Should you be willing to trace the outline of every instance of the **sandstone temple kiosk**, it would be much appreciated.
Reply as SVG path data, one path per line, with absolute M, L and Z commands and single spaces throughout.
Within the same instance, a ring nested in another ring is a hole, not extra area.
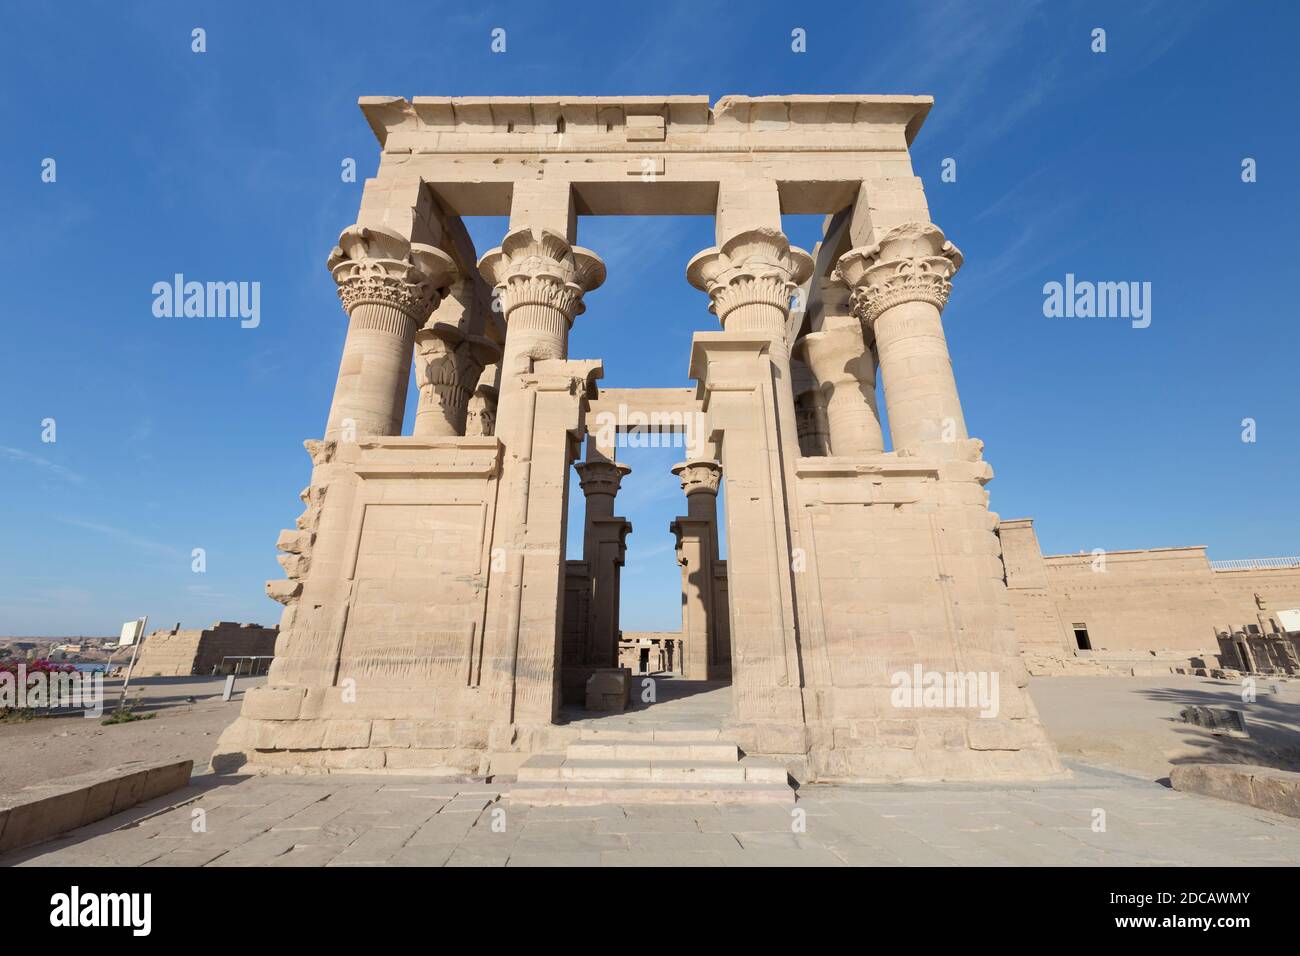
M 286 575 L 267 589 L 285 608 L 268 685 L 251 691 L 212 759 L 217 770 L 417 771 L 508 775 L 564 752 L 576 736 L 561 714 L 590 676 L 618 664 L 619 576 L 632 527 L 615 512 L 625 466 L 595 424 L 602 412 L 627 405 L 706 424 L 676 472 L 687 512 L 673 524 L 683 585 L 683 674 L 731 683 L 733 705 L 719 732 L 746 754 L 778 762 L 798 781 L 1043 779 L 1063 772 L 1025 688 L 994 515 L 984 486 L 993 475 L 964 419 L 942 322 L 963 257 L 931 217 L 908 151 L 933 102 L 924 96 L 701 97 L 362 98 L 360 106 L 382 149 L 379 167 L 327 261 L 341 301 L 347 336 L 323 436 L 306 441 L 312 467 L 301 516 L 277 541 Z M 605 389 L 601 359 L 569 356 L 570 328 L 600 310 L 601 252 L 580 246 L 579 217 L 648 214 L 713 216 L 716 241 L 681 266 L 718 325 L 681 345 L 693 388 Z M 898 692 L 915 676 L 996 687 L 995 702 Z M 781 223 L 788 214 L 824 214 L 824 236 L 812 251 L 792 246 Z M 582 561 L 566 561 L 567 504 L 576 493 L 587 497 Z M 477 252 L 462 221 L 469 216 L 508 216 L 498 247 Z M 410 434 L 401 434 L 413 366 L 419 401 Z

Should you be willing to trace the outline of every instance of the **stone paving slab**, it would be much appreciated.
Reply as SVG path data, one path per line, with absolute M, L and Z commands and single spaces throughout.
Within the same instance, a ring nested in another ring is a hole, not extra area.
M 1130 776 L 1075 764 L 1071 781 L 1041 785 L 811 786 L 802 788 L 793 807 L 769 805 L 652 805 L 556 807 L 515 806 L 501 796 L 507 785 L 350 776 L 197 778 L 174 805 L 158 801 L 1 859 L 0 865 L 39 866 L 804 866 L 1119 865 L 1292 866 L 1300 864 L 1300 821 L 1268 811 L 1176 791 Z

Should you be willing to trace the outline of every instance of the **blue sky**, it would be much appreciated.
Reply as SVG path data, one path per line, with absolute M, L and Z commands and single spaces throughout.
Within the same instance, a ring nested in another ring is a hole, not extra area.
M 730 4 L 692 3 L 534 5 L 382 3 L 377 24 L 353 3 L 7 3 L 0 49 L 0 200 L 10 222 L 0 294 L 6 341 L 0 362 L 0 634 L 108 634 L 143 613 L 155 624 L 279 620 L 262 582 L 280 575 L 273 541 L 295 518 L 310 466 L 300 442 L 322 432 L 346 325 L 323 261 L 341 228 L 354 221 L 362 185 L 340 181 L 340 162 L 355 157 L 361 180 L 377 168 L 378 148 L 354 103 L 359 95 L 930 93 L 937 102 L 912 151 L 936 220 L 967 257 L 944 318 L 968 424 L 996 470 L 992 506 L 1005 517 L 1034 516 L 1045 552 L 1205 544 L 1216 559 L 1299 553 L 1296 286 L 1298 6 L 1283 2 Z M 709 219 L 582 220 L 579 240 L 606 258 L 610 277 L 575 325 L 571 355 L 605 358 L 607 386 L 684 386 L 690 333 L 717 327 L 704 296 L 685 284 L 685 262 L 713 239 Z M 670 449 L 635 450 L 620 510 L 634 522 L 623 596 L 625 629 L 676 628 L 680 599 L 667 522 L 683 508 Z M 261 282 L 261 325 L 243 330 L 234 320 L 155 318 L 151 287 L 179 272 L 196 279 Z M 1044 318 L 1042 286 L 1069 273 L 1084 279 L 1152 283 L 1152 325 L 1141 330 L 1122 320 Z M 811 249 L 818 222 L 801 216 L 786 223 L 793 241 Z M 481 251 L 500 239 L 500 219 L 469 223 Z M 507 29 L 506 53 L 489 51 L 492 28 Z M 192 28 L 207 30 L 207 53 L 191 53 Z M 1090 52 L 1092 28 L 1107 30 L 1107 52 Z M 1257 160 L 1258 182 L 1241 182 L 1242 158 Z M 791 52 L 792 29 L 807 30 L 807 53 Z M 191 572 L 191 550 L 206 549 L 206 573 Z M 957 181 L 940 182 L 943 159 L 957 160 Z M 1257 421 L 1257 442 L 1241 441 L 1245 417 Z M 43 159 L 56 160 L 56 181 L 41 181 Z M 46 418 L 56 420 L 56 442 L 41 441 Z

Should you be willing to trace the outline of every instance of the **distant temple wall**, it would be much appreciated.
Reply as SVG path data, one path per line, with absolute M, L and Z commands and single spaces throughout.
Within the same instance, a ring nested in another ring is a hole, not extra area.
M 1023 655 L 1063 658 L 1092 654 L 1164 658 L 1219 657 L 1201 666 L 1233 668 L 1243 667 L 1230 638 L 1271 635 L 1294 647 L 1295 622 L 1283 612 L 1300 608 L 1300 561 L 1281 567 L 1252 567 L 1250 562 L 1224 562 L 1228 568 L 1216 568 L 1200 546 L 1042 556 L 1030 518 L 1002 521 L 999 530 L 1008 589 L 1016 619 L 1018 638 Z
M 178 627 L 168 631 L 155 631 L 144 639 L 137 657 L 134 673 L 140 677 L 208 675 L 221 672 L 224 659 L 228 657 L 273 657 L 278 633 L 278 628 L 231 622 L 215 622 L 211 628 L 182 630 Z

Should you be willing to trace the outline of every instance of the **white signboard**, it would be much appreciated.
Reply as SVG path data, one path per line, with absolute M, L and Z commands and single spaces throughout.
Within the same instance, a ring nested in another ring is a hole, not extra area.
M 127 622 L 122 625 L 118 647 L 124 647 L 133 645 L 137 640 L 141 638 L 145 619 L 142 618 Z
M 1295 632 L 1300 631 L 1300 609 L 1277 610 L 1276 615 L 1281 626 L 1286 632 Z

